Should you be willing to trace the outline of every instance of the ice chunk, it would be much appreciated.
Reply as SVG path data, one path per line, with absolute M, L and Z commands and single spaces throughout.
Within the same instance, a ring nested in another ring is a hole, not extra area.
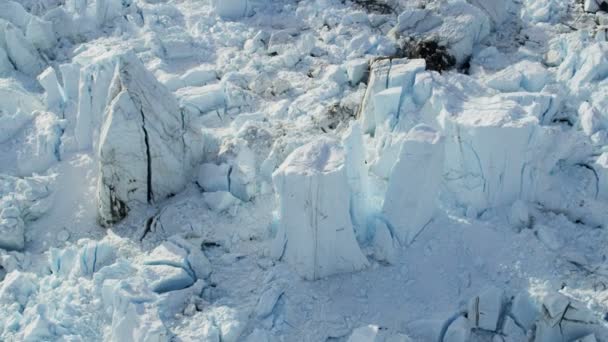
M 108 92 L 115 72 L 116 62 L 115 55 L 107 52 L 95 58 L 91 61 L 85 61 L 72 65 L 77 70 L 78 64 L 87 65 L 80 69 L 78 92 L 78 97 L 76 98 L 78 102 L 77 120 L 74 129 L 74 133 L 79 149 L 85 150 L 91 147 L 97 150 L 99 145 L 98 142 L 100 133 L 95 129 L 100 126 L 101 128 L 108 99 Z M 95 50 L 90 53 L 100 53 Z
M 240 201 L 239 199 L 233 196 L 230 192 L 226 191 L 217 191 L 215 192 L 205 192 L 203 195 L 203 199 L 208 208 L 213 211 L 218 212 L 222 212 L 227 210 L 231 208 Z
M 39 177 L 41 176 L 22 178 L 17 178 L 0 174 L 0 248 L 11 250 L 19 250 L 23 249 L 25 241 L 25 223 L 37 219 L 49 210 L 52 204 L 52 199 L 50 186 L 52 181 L 52 177 Z
M 229 190 L 229 176 L 231 171 L 231 167 L 227 164 L 224 163 L 219 165 L 209 163 L 205 163 L 200 166 L 198 179 L 198 183 L 206 192 L 227 191 Z
M 349 214 L 349 189 L 346 174 L 344 150 L 336 141 L 321 139 L 296 149 L 273 174 L 273 180 L 280 204 L 280 224 L 276 239 L 279 244 L 284 244 L 283 259 L 293 266 L 300 275 L 307 279 L 312 280 L 338 273 L 356 271 L 365 268 L 368 263 L 357 243 Z
M 508 217 L 509 223 L 516 227 L 522 228 L 529 227 L 531 221 L 529 212 L 527 204 L 521 200 L 517 200 L 512 204 Z
M 355 86 L 361 82 L 365 81 L 365 77 L 368 72 L 369 62 L 365 59 L 357 59 L 348 61 L 345 65 L 348 80 L 351 86 Z
M 143 277 L 147 280 L 151 290 L 158 293 L 163 293 L 183 289 L 193 284 L 194 280 L 186 270 L 180 267 L 176 267 L 160 264 L 162 265 L 151 265 L 143 267 Z
M 590 12 L 593 13 L 597 12 L 601 9 L 606 9 L 604 8 L 608 7 L 608 3 L 604 0 L 584 0 L 584 7 L 583 7 L 586 12 Z
M 175 267 L 179 267 L 183 268 L 189 272 L 189 268 L 187 258 L 188 254 L 186 250 L 171 242 L 166 241 L 154 249 L 144 261 L 144 265 L 167 265 Z
M 222 19 L 235 20 L 243 17 L 248 16 L 252 9 L 250 3 L 249 5 L 249 0 L 214 0 L 213 2 L 215 10 Z
M 401 242 L 409 245 L 431 219 L 435 211 L 443 167 L 444 157 L 444 142 L 439 132 L 428 126 L 419 125 L 411 129 L 401 147 L 398 160 L 392 170 L 383 206 L 382 212 L 389 224 L 392 231 Z
M 598 323 L 592 312 L 585 307 L 582 303 L 578 303 L 559 293 L 550 293 L 543 299 L 542 308 L 544 314 L 541 319 L 536 325 L 536 335 L 535 342 L 564 341 L 569 341 L 584 337 L 592 333 L 597 327 Z
M 492 97 L 480 98 L 462 105 L 456 115 L 446 121 L 446 134 L 448 142 L 446 144 L 446 175 L 448 188 L 461 202 L 473 207 L 477 210 L 504 205 L 510 205 L 514 200 L 526 197 L 524 184 L 527 174 L 532 169 L 528 165 L 534 163 L 528 151 L 545 142 L 539 137 L 540 141 L 532 140 L 538 126 L 538 119 L 530 116 L 519 106 L 511 101 L 498 101 Z
M 541 90 L 548 81 L 550 73 L 538 62 L 522 61 L 499 72 L 494 75 L 488 80 L 487 84 L 491 87 L 500 91 L 507 92 L 513 92 L 518 91 L 521 89 L 532 92 L 537 92 Z
M 183 82 L 183 86 L 187 87 L 194 86 L 203 86 L 207 84 L 217 80 L 218 78 L 217 72 L 213 69 L 209 67 L 205 66 L 199 66 L 188 71 L 180 77 L 181 82 Z
M 35 117 L 32 129 L 28 133 L 24 142 L 17 152 L 17 165 L 21 175 L 28 175 L 45 171 L 54 163 L 60 160 L 60 151 L 61 137 L 63 134 L 65 122 L 57 117 L 54 113 L 48 112 L 40 112 L 35 114 Z
M 189 172 L 190 164 L 185 153 L 183 123 L 178 104 L 174 96 L 156 80 L 133 53 L 128 53 L 119 57 L 113 84 L 109 92 L 107 112 L 100 139 L 99 157 L 100 161 L 100 174 L 98 186 L 99 214 L 103 223 L 114 223 L 126 216 L 131 205 L 135 203 L 152 203 L 181 190 L 185 184 L 186 178 L 185 174 Z
M 505 342 L 511 342 L 526 341 L 526 330 L 522 329 L 510 316 L 505 317 L 502 329 L 502 334 L 505 336 L 504 339 Z
M 395 264 L 397 260 L 397 249 L 396 242 L 393 237 L 385 222 L 379 219 L 375 219 L 373 225 L 374 223 L 374 237 L 372 242 L 374 258 L 379 261 L 386 262 L 391 264 Z
M 354 329 L 351 335 L 346 342 L 380 342 L 379 331 L 379 327 L 375 325 L 369 325 Z
M 265 290 L 260 297 L 256 306 L 255 311 L 256 314 L 259 319 L 262 319 L 272 314 L 273 311 L 277 303 L 280 298 L 284 293 L 284 289 L 280 286 L 272 286 Z
M 442 341 L 447 342 L 466 342 L 470 341 L 471 333 L 471 325 L 469 321 L 465 318 L 463 316 L 459 316 L 455 321 L 450 324 L 448 328 Z
M 219 84 L 214 84 L 201 87 L 192 87 L 180 89 L 177 93 L 180 98 L 180 105 L 187 107 L 192 108 L 199 112 L 204 113 L 218 109 L 224 109 L 226 105 L 226 94 L 223 86 Z
M 581 128 L 586 135 L 590 136 L 602 129 L 605 128 L 605 121 L 601 115 L 596 108 L 587 102 L 583 102 L 579 107 L 578 111 L 580 123 Z
M 25 33 L 26 38 L 34 47 L 40 51 L 46 51 L 48 54 L 55 46 L 59 37 L 56 36 L 52 23 L 34 16 L 32 18 L 28 24 Z
M 44 72 L 40 74 L 37 78 L 40 83 L 45 90 L 45 101 L 47 108 L 52 109 L 56 108 L 63 100 L 62 91 L 58 82 L 57 76 L 53 68 L 49 67 Z
M 381 125 L 388 113 L 393 113 L 397 116 L 401 103 L 401 93 L 405 91 L 410 91 L 415 81 L 416 74 L 425 69 L 425 61 L 421 59 L 407 60 L 409 59 L 399 59 L 389 60 L 383 59 L 372 63 L 369 83 L 361 106 L 360 113 L 364 133 L 372 133 L 375 129 L 376 125 Z
M 171 243 L 172 243 L 182 248 L 188 252 L 187 260 L 189 269 L 191 269 L 194 275 L 198 279 L 205 279 L 210 275 L 211 271 L 211 265 L 209 261 L 205 255 L 202 250 L 199 242 L 198 246 L 192 241 L 186 240 L 178 236 L 174 236 L 169 239 Z
M 25 8 L 18 2 L 7 0 L 0 2 L 0 18 L 4 19 L 10 22 L 16 26 L 22 31 L 26 30 L 28 24 L 33 16 L 25 10 Z
M 32 295 L 38 291 L 38 283 L 34 274 L 17 271 L 14 271 L 7 274 L 4 280 L 0 284 L 0 303 L 7 305 L 10 305 L 16 303 L 22 308 L 24 308 Z
M 24 341 L 28 342 L 32 342 L 44 340 L 51 340 L 57 338 L 52 332 L 54 329 L 53 324 L 47 319 L 46 314 L 46 306 L 42 304 L 38 304 L 35 309 L 38 313 L 37 317 L 26 326 L 24 328 L 23 333 Z
M 44 68 L 45 64 L 35 47 L 27 40 L 22 31 L 10 23 L 2 27 L 2 23 L 0 23 L 0 35 L 4 30 L 7 54 L 18 70 L 31 76 L 37 76 Z
M 375 106 L 374 107 L 374 120 L 376 125 L 380 125 L 390 118 L 396 118 L 399 110 L 401 98 L 402 91 L 402 87 L 399 86 L 386 89 L 375 94 L 374 99 Z
M 490 331 L 497 331 L 498 327 L 499 319 L 502 314 L 503 307 L 505 299 L 503 290 L 495 288 L 489 288 L 469 301 L 468 312 L 468 319 L 474 327 Z
M 525 20 L 532 22 L 542 22 L 557 23 L 564 16 L 568 14 L 568 4 L 558 0 L 552 0 L 548 1 L 540 0 L 524 0 L 521 12 L 521 17 Z
M 358 241 L 364 241 L 369 238 L 367 228 L 368 211 L 369 206 L 368 199 L 368 177 L 365 158 L 365 151 L 361 127 L 358 122 L 354 122 L 349 129 L 342 141 L 346 155 L 346 171 L 348 182 L 350 189 L 350 207 L 351 219 L 354 226 Z
M 519 292 L 512 301 L 511 312 L 517 323 L 523 327 L 524 329 L 529 330 L 533 327 L 534 323 L 539 315 L 539 311 L 536 305 L 533 301 L 528 292 Z
M 142 290 L 137 284 L 133 284 L 127 281 L 110 279 L 103 283 L 104 302 L 112 309 L 112 322 L 109 339 L 112 342 L 118 342 L 126 340 L 142 342 L 147 341 L 155 341 L 164 342 L 169 341 L 169 333 L 159 316 L 158 307 L 151 303 L 155 298 L 153 294 Z
M 6 201 L 2 201 L 0 204 L 0 248 L 11 250 L 23 250 L 25 243 L 25 224 L 19 210 L 16 205 L 12 205 Z
M 581 51 L 569 51 L 567 57 L 561 64 L 558 69 L 557 76 L 558 80 L 566 82 L 575 95 L 583 95 L 589 92 L 595 82 L 605 79 L 608 75 L 608 42 L 597 42 L 587 46 Z

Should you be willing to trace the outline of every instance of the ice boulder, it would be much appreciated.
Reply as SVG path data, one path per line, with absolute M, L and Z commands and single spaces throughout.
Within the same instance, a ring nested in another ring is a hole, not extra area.
M 243 17 L 248 16 L 251 12 L 252 8 L 249 0 L 214 0 L 213 3 L 215 10 L 220 17 L 224 19 L 233 20 L 239 19 Z
M 164 342 L 170 340 L 169 332 L 160 318 L 159 309 L 153 302 L 156 298 L 154 294 L 144 289 L 138 284 L 124 280 L 109 279 L 103 282 L 102 293 L 105 306 L 107 311 L 111 312 L 111 323 L 110 334 L 108 337 L 109 341 L 116 342 L 127 340 L 140 342 L 147 341 L 155 341 Z
M 434 213 L 442 177 L 444 158 L 444 141 L 440 133 L 428 126 L 419 125 L 411 129 L 402 144 L 397 161 L 391 172 L 385 197 L 382 212 L 392 231 L 401 242 L 409 245 L 432 218 Z
M 276 255 L 294 267 L 299 274 L 306 279 L 313 280 L 339 273 L 357 271 L 366 267 L 368 263 L 356 240 L 350 215 L 349 204 L 350 192 L 347 179 L 345 163 L 345 152 L 338 142 L 324 138 L 304 145 L 292 152 L 283 163 L 273 174 L 274 187 L 279 198 L 280 223 L 275 243 L 281 247 Z
M 231 167 L 227 164 L 222 164 L 218 165 L 210 163 L 205 163 L 200 166 L 198 178 L 197 182 L 200 187 L 206 192 L 229 191 L 229 179 L 231 171 Z
M 118 57 L 117 67 L 109 92 L 105 119 L 101 131 L 99 152 L 100 174 L 98 186 L 98 204 L 100 221 L 105 224 L 110 224 L 118 221 L 127 215 L 130 205 L 140 203 L 151 203 L 181 190 L 185 184 L 185 173 L 190 164 L 186 160 L 182 117 L 176 98 L 149 72 L 134 54 L 130 52 Z
M 515 92 L 523 89 L 530 92 L 539 92 L 545 85 L 548 82 L 550 73 L 538 62 L 523 61 L 504 69 L 492 76 L 487 82 L 490 87 L 503 92 Z
M 494 97 L 480 97 L 461 104 L 459 108 L 451 107 L 452 113 L 444 122 L 446 138 L 446 154 L 445 177 L 448 191 L 454 194 L 459 202 L 468 206 L 476 211 L 482 210 L 486 208 L 512 204 L 516 199 L 525 199 L 525 193 L 529 190 L 526 186 L 533 162 L 530 151 L 540 147 L 543 139 L 539 135 L 538 140 L 534 139 L 538 126 L 538 118 L 530 116 L 523 108 L 513 101 L 498 100 Z

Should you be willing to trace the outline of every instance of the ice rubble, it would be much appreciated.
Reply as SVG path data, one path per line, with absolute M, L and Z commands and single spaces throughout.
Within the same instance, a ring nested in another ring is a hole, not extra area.
M 129 241 L 111 233 L 100 241 L 81 240 L 78 245 L 62 249 L 51 249 L 48 262 L 48 274 L 37 275 L 16 270 L 10 272 L 0 286 L 0 303 L 17 303 L 2 307 L 2 316 L 7 317 L 6 324 L 1 324 L 2 336 L 22 340 L 56 339 L 62 336 L 75 336 L 95 340 L 124 341 L 168 341 L 171 335 L 164 322 L 175 314 L 184 310 L 192 296 L 201 293 L 211 270 L 202 251 L 196 247 L 196 242 L 175 236 L 152 251 L 142 260 L 133 258 L 136 247 Z M 95 297 L 93 301 L 82 297 L 82 295 Z M 102 328 L 107 323 L 107 329 Z
M 52 204 L 53 199 L 52 194 L 52 190 L 53 176 L 39 176 L 20 178 L 0 174 L 0 248 L 11 250 L 20 250 L 24 248 L 25 242 L 25 226 L 26 222 L 36 220 L 48 211 Z
M 524 291 L 518 293 L 513 297 L 507 297 L 504 290 L 492 287 L 484 290 L 478 295 L 471 298 L 466 309 L 459 312 L 453 317 L 443 323 L 438 336 L 438 341 L 471 341 L 485 336 L 494 340 L 513 342 L 527 340 L 537 342 L 562 341 L 579 341 L 579 339 L 594 341 L 597 333 L 602 330 L 600 320 L 593 315 L 591 311 L 583 306 L 582 303 L 557 292 L 551 292 L 533 295 Z
M 208 65 L 193 68 L 179 76 L 162 72 L 170 60 L 194 58 L 198 41 L 181 28 L 168 33 L 159 27 L 175 19 L 192 24 L 174 5 L 149 1 L 100 0 L 96 1 L 70 1 L 37 18 L 12 1 L 0 2 L 0 73 L 9 74 L 15 69 L 34 75 L 45 91 L 45 113 L 38 98 L 12 86 L 0 87 L 5 96 L 0 121 L 0 142 L 14 138 L 16 167 L 22 176 L 47 169 L 65 153 L 75 149 L 101 151 L 100 216 L 107 224 L 125 216 L 127 207 L 158 200 L 180 191 L 203 149 L 199 142 L 188 141 L 189 117 L 232 121 L 233 140 L 223 136 L 200 168 L 197 183 L 203 188 L 202 201 L 211 211 L 224 212 L 269 190 L 259 179 L 269 174 L 295 149 L 273 176 L 281 210 L 277 253 L 307 279 L 315 279 L 339 272 L 359 270 L 368 264 L 361 249 L 381 262 L 399 264 L 397 238 L 407 245 L 432 217 L 439 193 L 445 205 L 473 218 L 489 209 L 505 206 L 510 224 L 522 228 L 532 226 L 528 201 L 599 225 L 604 221 L 595 198 L 605 201 L 608 164 L 606 152 L 588 147 L 587 139 L 599 146 L 606 128 L 602 87 L 605 75 L 604 43 L 593 43 L 580 51 L 548 51 L 558 75 L 533 60 L 520 62 L 478 82 L 467 76 L 429 72 L 424 60 L 390 59 L 371 62 L 371 76 L 364 90 L 369 54 L 395 50 L 384 35 L 396 21 L 362 12 L 336 17 L 335 11 L 310 17 L 306 31 L 327 25 L 319 37 L 282 28 L 282 22 L 258 32 L 237 21 L 252 14 L 256 0 L 215 1 L 212 9 L 203 9 L 206 18 L 214 12 L 227 21 L 208 31 L 245 48 L 245 57 L 220 55 L 221 72 Z M 40 340 L 89 331 L 93 340 L 105 326 L 105 340 L 167 340 L 171 336 L 164 322 L 191 298 L 200 296 L 211 265 L 198 247 L 173 237 L 139 259 L 115 246 L 123 242 L 86 242 L 50 252 L 49 275 L 10 272 L 0 289 L 0 301 L 20 303 L 9 309 L 3 335 L 25 340 Z M 535 326 L 538 342 L 556 339 L 555 318 L 562 316 L 563 331 L 571 338 L 594 340 L 594 335 L 573 323 L 592 322 L 582 311 L 563 309 L 564 299 L 548 300 L 540 307 L 521 294 L 512 301 L 493 289 L 472 299 L 468 319 L 458 315 L 446 331 L 446 340 L 464 340 L 477 330 L 491 331 L 499 339 L 518 342 Z M 391 35 L 398 41 L 406 35 L 440 42 L 463 64 L 500 24 L 510 20 L 511 1 L 435 2 L 422 9 L 409 7 L 400 15 Z M 252 145 L 267 137 L 247 137 L 251 123 L 287 119 L 296 123 L 280 130 L 301 130 L 307 124 L 303 113 L 327 99 L 366 92 L 358 123 L 351 126 L 341 142 L 323 140 L 294 149 L 316 137 L 309 132 L 277 139 L 272 149 L 256 149 Z M 126 38 L 130 32 L 124 21 L 152 26 L 148 13 L 158 19 L 158 30 L 134 44 L 163 85 L 132 55 L 78 50 L 72 63 L 46 68 L 55 41 L 69 37 L 71 42 L 114 29 Z M 41 177 L 8 178 L 7 184 L 27 183 L 26 190 L 7 186 L 1 193 L 0 231 L 17 230 L 17 234 L 0 237 L 6 248 L 22 248 L 23 223 L 43 213 L 50 202 L 48 189 L 35 184 Z M 191 331 L 213 340 L 238 340 L 248 321 L 226 305 L 198 313 L 187 311 L 205 322 Z M 273 314 L 286 292 L 282 285 L 265 286 L 251 313 L 264 324 L 275 324 Z M 525 0 L 521 19 L 552 23 L 563 14 L 563 3 Z M 576 96 L 565 101 L 585 136 L 579 136 L 553 125 L 562 106 L 555 82 L 563 82 Z M 385 337 L 384 328 L 371 325 L 353 330 L 350 340 L 407 341 L 405 335 Z M 270 112 L 237 115 L 241 109 L 261 99 L 283 98 Z M 324 86 L 310 89 L 295 74 L 310 65 L 310 78 L 319 78 Z M 597 176 L 595 196 L 567 179 L 593 180 Z M 231 57 L 254 60 L 255 67 L 223 74 L 238 64 Z M 272 340 L 269 332 L 255 327 L 248 340 Z M 298 5 L 298 18 L 309 8 L 328 3 L 321 1 Z M 190 32 L 207 29 L 207 19 L 189 27 Z M 310 63 L 309 56 L 330 56 L 320 64 Z M 278 54 L 259 63 L 256 54 Z M 334 51 L 327 43 L 344 45 L 343 53 Z M 278 67 L 277 81 L 265 74 Z M 87 305 L 66 299 L 81 298 L 84 292 Z M 348 37 L 349 24 L 361 30 Z M 288 103 L 301 92 L 309 95 Z M 256 160 L 272 151 L 263 164 Z M 201 39 L 214 50 L 212 39 Z M 381 34 L 367 32 L 369 24 Z M 546 232 L 536 229 L 541 241 Z

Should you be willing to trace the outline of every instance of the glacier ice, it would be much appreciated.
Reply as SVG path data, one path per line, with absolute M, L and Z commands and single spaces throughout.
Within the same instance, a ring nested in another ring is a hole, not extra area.
M 136 203 L 152 203 L 178 191 L 183 187 L 190 164 L 186 159 L 183 135 L 183 120 L 175 97 L 151 75 L 133 53 L 128 53 L 119 57 L 114 78 L 108 94 L 109 103 L 100 138 L 100 174 L 98 190 L 99 212 L 101 221 L 105 223 L 114 223 L 127 215 L 130 206 Z
M 447 46 L 448 50 L 455 58 L 458 64 L 462 64 L 472 53 L 475 46 L 483 41 L 490 33 L 492 25 L 491 17 L 481 9 L 463 1 L 464 2 L 452 2 L 441 5 L 433 2 L 423 9 L 413 7 L 406 10 L 399 15 L 397 25 L 391 30 L 390 34 L 396 41 L 405 37 L 422 39 L 424 37 L 433 37 L 442 45 Z M 500 2 L 475 1 L 482 6 L 492 11 L 492 15 L 496 14 L 494 20 L 501 20 L 502 12 L 496 8 L 508 3 L 508 1 Z
M 422 72 L 425 68 L 425 61 L 421 59 L 408 60 L 408 59 L 383 59 L 372 63 L 368 86 L 360 109 L 360 115 L 364 133 L 371 133 L 375 130 L 376 126 L 383 124 L 385 120 L 392 116 L 397 118 L 403 102 L 403 98 L 402 94 L 409 92 L 414 84 L 417 73 Z
M 490 331 L 497 331 L 499 326 L 499 320 L 502 314 L 505 300 L 503 291 L 495 288 L 491 288 L 484 291 L 470 301 L 468 307 L 468 319 L 474 327 Z
M 46 213 L 53 204 L 52 185 L 54 178 L 51 176 L 39 176 L 20 178 L 0 174 L 0 248 L 11 250 L 22 250 L 25 245 L 25 229 L 26 223 L 36 220 Z
M 273 180 L 279 200 L 280 224 L 275 243 L 282 245 L 283 252 L 278 255 L 293 267 L 305 279 L 314 280 L 338 273 L 356 271 L 365 268 L 368 263 L 357 244 L 349 212 L 349 189 L 346 174 L 344 150 L 337 141 L 322 139 L 297 148 L 273 174 Z
M 390 175 L 382 212 L 393 234 L 404 244 L 410 244 L 431 219 L 435 211 L 440 186 L 444 160 L 444 142 L 439 132 L 428 126 L 419 125 L 411 129 L 402 143 L 398 157 Z
M 61 138 L 66 123 L 51 112 L 38 112 L 34 114 L 33 126 L 27 131 L 23 144 L 17 152 L 17 167 L 21 175 L 29 175 L 33 173 L 40 173 L 48 169 L 54 163 L 60 160 L 60 150 Z

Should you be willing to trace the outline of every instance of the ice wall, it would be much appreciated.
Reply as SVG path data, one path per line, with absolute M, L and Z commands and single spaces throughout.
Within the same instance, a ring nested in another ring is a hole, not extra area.
M 428 126 L 420 125 L 413 128 L 402 143 L 398 158 L 393 168 L 390 176 L 382 210 L 383 216 L 387 221 L 394 235 L 404 244 L 410 244 L 432 218 L 436 208 L 444 160 L 444 142 L 439 132 Z
M 273 174 L 273 181 L 279 200 L 280 225 L 275 242 L 282 246 L 281 258 L 291 265 L 305 279 L 313 280 L 339 273 L 357 271 L 366 267 L 368 263 L 357 244 L 349 211 L 350 197 L 345 164 L 345 152 L 338 142 L 327 139 L 321 139 L 296 149 Z

